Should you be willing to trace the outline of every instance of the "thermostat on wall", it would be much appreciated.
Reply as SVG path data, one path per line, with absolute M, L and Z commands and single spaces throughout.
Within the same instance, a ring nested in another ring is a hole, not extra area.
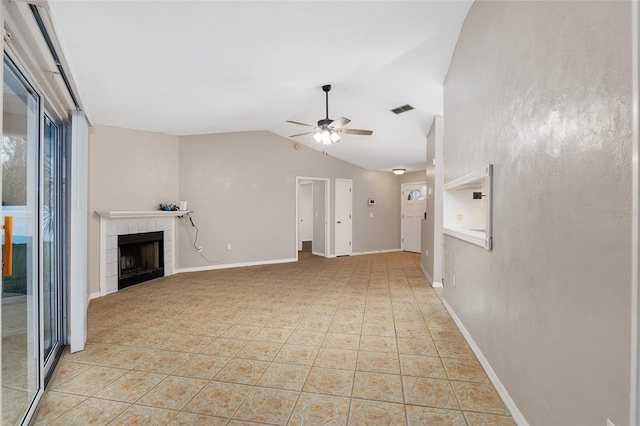
M 368 199 L 368 205 L 372 206 L 375 205 L 375 200 L 373 199 Z

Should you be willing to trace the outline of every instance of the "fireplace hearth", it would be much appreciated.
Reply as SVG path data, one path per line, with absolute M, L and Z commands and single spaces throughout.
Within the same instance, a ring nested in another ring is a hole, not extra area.
M 152 232 L 122 235 L 118 235 L 118 288 L 119 290 L 133 285 L 164 276 L 163 241 L 164 236 L 162 231 Z

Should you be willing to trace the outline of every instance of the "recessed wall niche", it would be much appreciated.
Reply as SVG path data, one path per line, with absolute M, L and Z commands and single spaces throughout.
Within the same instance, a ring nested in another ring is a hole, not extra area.
M 443 233 L 462 240 L 482 247 L 488 250 L 492 250 L 492 183 L 493 165 L 490 164 L 477 171 L 456 179 L 444 185 L 443 210 Z

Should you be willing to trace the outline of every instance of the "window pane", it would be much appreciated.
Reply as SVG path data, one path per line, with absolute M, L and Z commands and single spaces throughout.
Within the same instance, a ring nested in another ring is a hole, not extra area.
M 39 111 L 38 98 L 11 65 L 5 62 L 4 69 L 2 163 L 2 217 L 11 217 L 13 238 L 9 241 L 6 229 L 3 236 L 2 323 L 2 424 L 20 424 L 39 387 L 39 359 L 37 269 L 38 228 L 37 183 Z

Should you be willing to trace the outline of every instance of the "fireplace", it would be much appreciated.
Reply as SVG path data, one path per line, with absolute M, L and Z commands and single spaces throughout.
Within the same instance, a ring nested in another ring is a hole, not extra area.
M 163 247 L 164 233 L 162 230 L 157 232 L 151 232 L 121 235 L 118 236 L 118 289 L 122 289 L 139 283 L 164 276 L 164 251 Z

